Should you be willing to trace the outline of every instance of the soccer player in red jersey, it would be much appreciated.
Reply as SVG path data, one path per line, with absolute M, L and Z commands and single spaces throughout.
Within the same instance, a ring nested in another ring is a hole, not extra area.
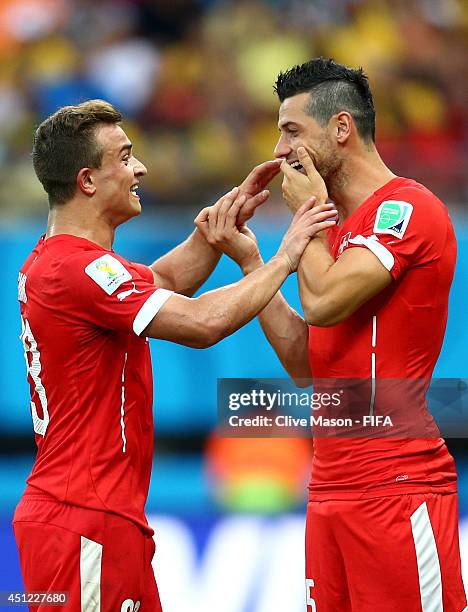
M 148 267 L 125 260 L 112 250 L 115 228 L 142 211 L 137 188 L 147 169 L 133 155 L 131 143 L 120 125 L 122 115 L 105 101 L 92 101 L 61 109 L 38 126 L 33 149 L 34 168 L 49 197 L 50 210 L 47 230 L 21 268 L 18 287 L 26 364 L 31 390 L 31 409 L 38 452 L 28 484 L 14 515 L 14 528 L 26 591 L 69 592 L 69 612 L 157 612 L 161 607 L 151 564 L 154 551 L 153 534 L 144 515 L 153 454 L 152 379 L 148 337 L 160 338 L 197 348 L 210 346 L 248 322 L 263 308 L 298 264 L 302 252 L 315 233 L 334 224 L 330 203 L 317 212 L 309 201 L 295 217 L 276 255 L 260 270 L 237 283 L 191 298 L 218 262 L 220 254 L 197 230 L 183 243 Z M 256 248 L 241 224 L 268 195 L 263 187 L 280 169 L 276 160 L 255 168 L 243 184 L 216 202 L 200 227 L 209 227 L 218 242 L 241 266 Z M 41 611 L 56 609 L 43 603 Z
M 411 381 L 429 381 L 441 348 L 446 324 L 449 294 L 456 258 L 455 234 L 446 208 L 436 196 L 416 181 L 394 175 L 382 161 L 375 146 L 375 113 L 371 91 L 364 73 L 320 57 L 279 75 L 275 88 L 280 99 L 279 120 L 280 136 L 274 154 L 283 160 L 283 194 L 293 213 L 312 194 L 321 205 L 330 197 L 339 211 L 340 224 L 313 237 L 298 266 L 298 281 L 304 319 L 278 293 L 258 316 L 264 331 L 288 373 L 295 379 L 348 379 L 367 381 L 369 393 L 359 399 L 362 415 L 372 415 L 389 381 L 401 380 L 400 388 L 412 390 Z M 457 488 L 455 464 L 442 438 L 417 436 L 417 423 L 412 436 L 314 437 L 314 453 L 306 527 L 306 579 L 308 612 L 463 612 L 467 603 L 462 581 L 458 536 Z M 410 421 L 421 406 L 400 395 L 397 409 Z M 263 264 L 258 253 L 242 266 L 246 275 Z

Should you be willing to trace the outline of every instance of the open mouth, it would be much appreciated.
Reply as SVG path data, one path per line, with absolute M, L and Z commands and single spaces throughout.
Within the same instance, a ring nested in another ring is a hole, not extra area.
M 132 195 L 138 198 L 139 198 L 137 191 L 139 187 L 139 185 L 138 184 L 131 186 L 130 192 Z
M 302 165 L 299 161 L 295 160 L 297 161 L 290 162 L 290 166 L 296 170 L 304 174 L 305 174 L 305 171 Z

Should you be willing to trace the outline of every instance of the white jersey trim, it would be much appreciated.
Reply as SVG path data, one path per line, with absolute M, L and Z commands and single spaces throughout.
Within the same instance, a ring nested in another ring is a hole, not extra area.
M 442 586 L 440 565 L 437 548 L 433 531 L 429 516 L 426 502 L 423 502 L 410 517 L 416 552 L 422 612 L 443 612 Z
M 361 235 L 358 235 L 348 240 L 349 244 L 362 245 L 369 249 L 379 260 L 388 271 L 391 271 L 395 263 L 393 254 L 381 243 L 375 235 L 373 235 L 367 238 Z
M 103 546 L 98 543 L 81 535 L 80 567 L 81 612 L 100 612 L 101 608 L 101 571 Z
M 375 352 L 372 352 L 371 357 L 371 394 L 369 412 L 370 417 L 374 414 L 374 410 L 376 393 L 376 356 Z
M 126 351 L 124 358 L 124 362 L 122 370 L 121 381 L 121 417 L 120 421 L 121 425 L 122 447 L 122 452 L 125 453 L 126 451 L 126 447 L 127 441 L 125 433 L 125 388 L 125 370 L 127 362 L 128 354 Z
M 377 339 L 377 315 L 372 315 L 372 333 L 371 344 L 372 348 L 371 357 L 371 394 L 369 410 L 369 414 L 371 417 L 374 413 L 374 409 L 376 392 L 376 354 L 375 350 Z
M 139 336 L 152 320 L 169 297 L 173 296 L 173 292 L 165 289 L 159 288 L 147 299 L 138 312 L 133 322 L 133 331 Z

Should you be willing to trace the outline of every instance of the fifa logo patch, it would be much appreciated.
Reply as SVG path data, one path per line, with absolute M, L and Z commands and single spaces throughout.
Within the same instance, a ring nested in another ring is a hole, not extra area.
M 112 295 L 122 283 L 131 279 L 132 277 L 129 271 L 125 268 L 121 262 L 109 254 L 105 254 L 88 264 L 85 269 L 85 273 L 105 291 L 108 295 Z
M 378 209 L 374 225 L 374 234 L 389 234 L 401 239 L 404 235 L 413 211 L 413 206 L 408 202 L 392 200 L 388 200 L 381 203 Z

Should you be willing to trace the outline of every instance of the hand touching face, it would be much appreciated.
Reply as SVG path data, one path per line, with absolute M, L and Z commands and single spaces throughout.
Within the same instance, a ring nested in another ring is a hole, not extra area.
M 296 170 L 285 160 L 282 161 L 281 168 L 284 176 L 282 186 L 284 198 L 292 212 L 297 211 L 310 197 L 315 197 L 318 204 L 322 204 L 326 202 L 328 198 L 327 188 L 323 179 L 317 170 L 311 158 L 304 147 L 297 148 L 298 159 L 307 174 L 304 174 Z

